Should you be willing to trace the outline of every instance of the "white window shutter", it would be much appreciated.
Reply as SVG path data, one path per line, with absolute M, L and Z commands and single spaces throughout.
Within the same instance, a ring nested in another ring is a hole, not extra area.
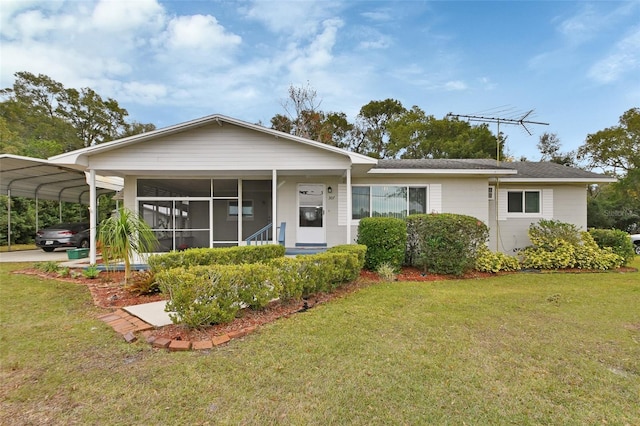
M 347 184 L 338 184 L 338 225 L 341 226 L 347 226 L 347 195 Z
M 542 214 L 543 218 L 549 220 L 553 219 L 554 212 L 554 208 L 553 204 L 554 200 L 553 195 L 553 189 L 542 189 Z
M 507 191 L 504 189 L 500 189 L 498 192 L 498 205 L 497 203 L 498 212 L 497 216 L 499 221 L 503 221 L 507 219 L 506 214 L 508 209 L 507 202 Z
M 429 192 L 428 196 L 429 198 L 428 213 L 442 213 L 442 184 L 430 184 L 429 187 Z

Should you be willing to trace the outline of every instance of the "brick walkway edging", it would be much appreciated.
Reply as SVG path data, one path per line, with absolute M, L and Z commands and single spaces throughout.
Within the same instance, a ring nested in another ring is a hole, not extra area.
M 199 341 L 172 340 L 165 338 L 156 338 L 151 335 L 151 331 L 154 327 L 122 309 L 119 309 L 113 312 L 97 317 L 111 327 L 124 338 L 127 343 L 132 343 L 137 340 L 136 333 L 142 334 L 145 338 L 147 343 L 151 344 L 153 348 L 165 349 L 172 351 L 207 350 L 225 344 L 233 339 L 242 337 L 254 331 L 257 327 L 253 326 L 219 336 L 216 336 L 209 340 Z

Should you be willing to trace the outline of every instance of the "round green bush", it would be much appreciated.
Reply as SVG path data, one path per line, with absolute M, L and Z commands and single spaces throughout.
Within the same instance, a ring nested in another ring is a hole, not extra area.
M 383 263 L 387 263 L 397 269 L 401 268 L 404 262 L 407 236 L 406 221 L 396 218 L 371 217 L 361 219 L 358 228 L 358 243 L 366 246 L 365 262 L 364 267 L 369 270 L 374 271 Z
M 471 216 L 446 213 L 442 214 L 430 214 L 412 215 L 407 218 L 407 262 L 413 266 L 422 267 L 425 272 L 460 275 L 474 268 L 478 250 L 485 245 L 488 238 L 488 227 L 481 221 Z

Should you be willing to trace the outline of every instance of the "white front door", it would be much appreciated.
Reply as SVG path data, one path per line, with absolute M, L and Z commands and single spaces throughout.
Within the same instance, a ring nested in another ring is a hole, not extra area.
M 298 213 L 297 236 L 297 243 L 325 243 L 326 239 L 324 214 L 325 210 L 325 184 L 298 184 Z

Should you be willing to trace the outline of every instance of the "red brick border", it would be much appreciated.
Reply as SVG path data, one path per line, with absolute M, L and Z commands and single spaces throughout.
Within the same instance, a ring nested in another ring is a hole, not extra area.
M 257 326 L 252 326 L 220 336 L 216 336 L 209 340 L 199 341 L 194 341 L 172 340 L 165 338 L 155 338 L 149 333 L 154 327 L 135 316 L 122 309 L 117 309 L 116 311 L 97 317 L 110 326 L 118 333 L 122 336 L 127 343 L 134 343 L 137 339 L 135 333 L 141 332 L 145 337 L 147 342 L 154 348 L 166 349 L 172 351 L 207 350 L 214 348 L 212 347 L 223 345 L 234 339 L 246 336 L 256 330 Z

